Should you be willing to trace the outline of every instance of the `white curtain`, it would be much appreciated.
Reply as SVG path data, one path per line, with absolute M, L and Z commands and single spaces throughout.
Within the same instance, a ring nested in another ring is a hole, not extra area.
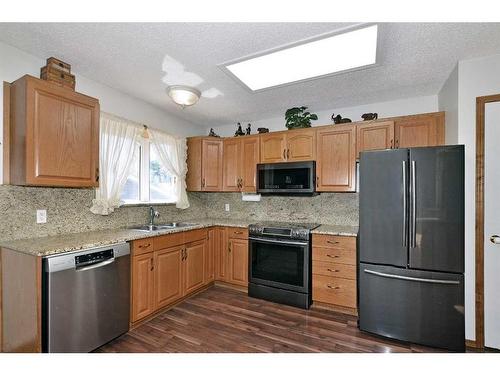
M 187 165 L 186 161 L 187 155 L 187 148 L 186 139 L 184 138 L 179 139 L 167 134 L 153 129 L 148 129 L 151 136 L 151 142 L 157 149 L 161 163 L 166 170 L 175 177 L 175 193 L 177 197 L 176 207 L 180 209 L 185 209 L 189 207 L 189 203 L 186 188 L 186 181 Z
M 96 192 L 96 197 L 93 201 L 91 212 L 102 215 L 107 215 L 112 212 L 121 205 L 120 196 L 122 190 L 127 180 L 129 173 L 137 148 L 136 146 L 142 130 L 141 126 L 139 125 L 101 112 L 100 123 L 100 176 L 99 187 Z

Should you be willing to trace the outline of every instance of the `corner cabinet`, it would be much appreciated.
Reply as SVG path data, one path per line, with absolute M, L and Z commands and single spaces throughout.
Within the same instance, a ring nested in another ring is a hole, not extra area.
M 394 118 L 394 123 L 396 143 L 396 148 L 421 147 L 443 145 L 445 144 L 445 116 L 444 112 L 436 112 L 438 113 L 433 113 L 400 117 L 395 119 Z
M 188 138 L 187 143 L 188 149 L 187 162 L 188 170 L 186 179 L 187 191 L 223 191 L 223 139 L 215 137 L 195 137 L 193 138 Z
M 357 144 L 357 156 L 359 159 L 359 153 L 363 151 L 376 150 L 391 149 L 395 147 L 394 136 L 394 121 L 379 121 L 381 122 L 368 123 L 366 124 L 362 123 L 356 126 L 357 132 L 356 136 Z
M 338 125 L 330 127 L 326 127 L 317 131 L 317 161 L 316 167 L 317 181 L 316 190 L 319 192 L 354 192 L 356 188 L 356 130 L 355 125 Z
M 27 75 L 10 84 L 10 115 L 8 154 L 8 165 L 9 175 L 6 182 L 16 185 L 66 187 L 91 187 L 98 186 L 99 170 L 99 100 Z

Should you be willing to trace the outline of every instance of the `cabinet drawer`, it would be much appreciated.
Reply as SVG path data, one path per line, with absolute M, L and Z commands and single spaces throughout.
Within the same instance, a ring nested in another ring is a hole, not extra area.
M 180 233 L 176 233 L 159 236 L 154 238 L 154 246 L 155 250 L 157 250 L 167 248 L 184 244 L 184 232 L 178 232 Z
M 204 229 L 198 229 L 185 232 L 184 233 L 184 243 L 189 243 L 201 240 L 203 240 L 207 239 L 207 229 L 203 228 Z
M 132 241 L 132 256 L 140 255 L 143 254 L 148 253 L 153 251 L 153 239 L 149 238 L 144 239 L 136 240 Z
M 346 250 L 348 249 L 337 248 L 313 247 L 313 251 L 312 258 L 313 261 L 327 262 L 331 262 L 351 265 L 356 266 L 356 252 L 354 249 Z
M 347 279 L 356 280 L 356 266 L 352 265 L 328 262 L 313 261 L 312 270 L 313 274 L 334 277 L 346 278 Z
M 328 247 L 343 248 L 356 250 L 356 237 L 343 236 L 325 235 L 317 234 L 313 234 L 313 247 L 319 246 Z
M 247 228 L 229 227 L 227 228 L 228 232 L 228 237 L 230 238 L 243 239 L 247 239 L 248 237 L 248 230 Z
M 334 277 L 319 275 L 313 275 L 313 300 L 315 301 L 332 304 L 345 307 L 356 308 L 356 281 L 352 280 Z

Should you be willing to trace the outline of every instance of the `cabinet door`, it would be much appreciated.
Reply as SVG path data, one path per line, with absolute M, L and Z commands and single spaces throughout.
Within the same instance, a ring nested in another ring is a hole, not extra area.
M 132 294 L 131 321 L 134 322 L 143 318 L 153 313 L 154 309 L 154 257 L 153 252 L 141 255 L 132 257 Z
M 256 166 L 260 160 L 260 147 L 259 136 L 256 135 L 254 136 L 245 137 L 241 139 L 242 150 L 241 155 L 241 177 L 242 181 L 241 190 L 244 192 L 256 192 Z
M 287 154 L 286 152 L 287 161 L 301 161 L 314 160 L 316 156 L 316 133 L 314 129 L 305 129 L 303 130 L 292 130 L 287 133 Z
M 260 152 L 261 150 L 260 161 L 262 163 L 286 162 L 286 132 L 274 132 L 272 133 L 268 133 L 260 136 Z
M 410 116 L 398 119 L 395 120 L 395 131 L 396 147 L 401 148 L 419 147 L 443 145 L 444 143 L 444 113 L 438 113 L 434 114 L 429 114 Z
M 216 228 L 217 242 L 218 245 L 215 250 L 215 279 L 222 281 L 228 281 L 228 254 L 229 256 L 228 247 L 228 243 L 227 232 L 226 228 Z
M 394 121 L 385 121 L 383 122 L 377 122 L 366 124 L 361 124 L 356 126 L 357 133 L 356 137 L 357 149 L 357 155 L 358 159 L 361 151 L 389 149 L 394 147 Z
M 215 252 L 219 242 L 218 240 L 219 236 L 217 234 L 217 228 L 212 228 L 208 230 L 208 242 L 206 248 L 206 253 L 204 259 L 205 264 L 204 269 L 204 284 L 207 284 L 215 280 Z
M 220 139 L 213 140 L 207 139 L 202 139 L 202 191 L 222 191 L 223 185 L 223 141 Z
M 155 250 L 154 258 L 155 270 L 154 274 L 155 282 L 155 308 L 157 309 L 169 305 L 182 297 L 182 258 L 183 246 L 179 246 L 156 251 Z
M 26 120 L 28 125 L 26 129 L 26 184 L 31 185 L 82 187 L 98 186 L 99 132 L 99 104 L 97 100 L 78 93 L 33 79 L 27 81 L 26 104 Z
M 223 191 L 240 191 L 241 167 L 241 139 L 237 138 L 228 138 L 224 140 L 223 165 Z
M 335 125 L 330 128 L 318 131 L 317 136 L 317 191 L 332 192 L 346 192 L 355 191 L 356 148 L 355 133 L 355 129 L 354 125 Z
M 248 240 L 234 239 L 229 239 L 229 253 L 230 275 L 230 282 L 237 285 L 248 286 Z
M 184 274 L 184 296 L 203 286 L 204 282 L 204 268 L 205 264 L 204 259 L 206 244 L 206 240 L 196 241 L 185 245 Z

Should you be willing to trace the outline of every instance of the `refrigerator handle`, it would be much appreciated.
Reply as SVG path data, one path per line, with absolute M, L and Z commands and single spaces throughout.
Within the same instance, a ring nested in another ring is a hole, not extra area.
M 407 191 L 406 170 L 406 161 L 402 161 L 402 173 L 403 195 L 403 214 L 402 239 L 402 243 L 403 247 L 407 247 Z
M 387 278 L 404 280 L 428 283 L 439 284 L 447 284 L 456 285 L 460 284 L 460 282 L 455 280 L 433 279 L 425 278 L 421 278 L 391 274 L 364 269 L 364 272 L 370 274 L 378 276 Z
M 416 247 L 416 161 L 412 160 L 410 168 L 411 172 L 411 214 L 410 231 L 411 235 L 410 240 L 410 247 Z

